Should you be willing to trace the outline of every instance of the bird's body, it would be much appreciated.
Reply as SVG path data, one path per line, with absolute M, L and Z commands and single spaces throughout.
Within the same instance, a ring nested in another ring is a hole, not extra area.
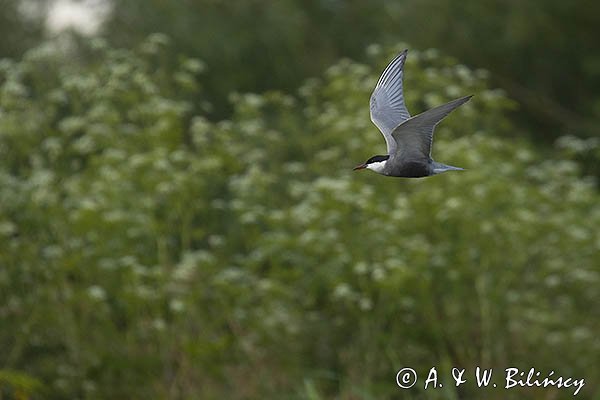
M 358 165 L 355 169 L 370 169 L 382 175 L 398 177 L 414 178 L 425 177 L 452 170 L 462 170 L 462 168 L 447 165 L 434 161 L 431 157 L 431 150 L 435 126 L 452 111 L 469 100 L 472 96 L 463 97 L 411 117 L 404 103 L 402 82 L 404 61 L 408 50 L 404 50 L 401 54 L 394 58 L 383 72 L 371 96 L 370 103 L 371 120 L 379 129 L 385 138 L 388 151 L 388 155 L 380 155 L 372 157 L 363 164 Z
M 400 163 L 389 162 L 384 166 L 383 174 L 390 176 L 417 178 L 432 175 L 432 170 L 433 168 L 431 160 L 420 160 L 416 159 L 414 160 L 404 160 Z
M 429 157 L 425 158 L 404 159 L 400 162 L 396 162 L 393 160 L 389 162 L 389 155 L 377 156 L 382 161 L 377 161 L 367 162 L 365 168 L 370 169 L 382 175 L 398 177 L 415 178 L 425 177 L 437 174 L 451 170 L 463 170 L 463 168 L 456 167 L 436 162 Z

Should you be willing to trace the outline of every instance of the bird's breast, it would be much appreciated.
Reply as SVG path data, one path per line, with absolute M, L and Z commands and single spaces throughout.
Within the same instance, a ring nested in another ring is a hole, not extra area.
M 388 175 L 399 177 L 414 178 L 426 177 L 431 175 L 431 170 L 429 165 L 427 162 L 419 161 L 407 161 L 396 164 L 392 164 Z

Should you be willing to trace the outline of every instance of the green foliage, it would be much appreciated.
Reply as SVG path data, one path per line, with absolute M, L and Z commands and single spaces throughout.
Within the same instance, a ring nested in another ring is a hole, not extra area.
M 43 39 L 45 32 L 45 21 L 50 3 L 44 0 L 0 0 L 0 58 L 7 57 L 16 57 L 20 56 L 28 49 L 38 44 Z
M 399 391 L 393 379 L 397 370 L 408 365 L 423 373 L 435 364 L 446 371 L 451 366 L 501 368 L 519 366 L 587 378 L 581 398 L 598 396 L 598 308 L 600 198 L 593 182 L 579 178 L 578 164 L 558 156 L 545 160 L 525 140 L 502 140 L 515 129 L 504 116 L 514 105 L 501 91 L 487 89 L 486 73 L 457 66 L 434 51 L 410 51 L 405 84 L 409 108 L 414 113 L 470 92 L 477 96 L 442 123 L 436 133 L 434 158 L 469 170 L 422 180 L 394 179 L 350 171 L 352 166 L 383 150 L 384 142 L 368 119 L 368 97 L 380 71 L 394 53 L 371 45 L 368 65 L 341 60 L 319 78 L 306 81 L 297 93 L 232 94 L 232 118 L 214 123 L 205 118 L 205 105 L 191 101 L 204 95 L 196 81 L 204 65 L 193 59 L 169 59 L 168 39 L 156 34 L 135 51 L 114 50 L 94 41 L 95 62 L 82 69 L 67 66 L 57 52 L 42 48 L 29 52 L 22 62 L 3 62 L 0 72 L 0 347 L 11 350 L 0 355 L 0 365 L 35 377 L 46 384 L 49 398 L 431 398 L 543 398 L 558 389 L 498 391 L 447 386 L 437 392 Z
M 521 2 L 465 0 L 458 3 L 453 0 L 406 0 L 393 2 L 385 0 L 257 0 L 235 1 L 200 0 L 184 2 L 167 2 L 160 0 L 112 0 L 113 8 L 105 24 L 104 33 L 112 42 L 122 46 L 134 45 L 151 32 L 163 32 L 174 38 L 177 52 L 202 57 L 211 68 L 202 80 L 215 104 L 216 116 L 229 116 L 224 100 L 232 90 L 260 92 L 269 89 L 291 90 L 298 87 L 306 78 L 315 76 L 341 57 L 364 59 L 363 48 L 372 43 L 396 44 L 400 41 L 411 43 L 416 48 L 438 48 L 469 66 L 482 67 L 491 71 L 494 84 L 506 89 L 523 107 L 513 115 L 519 123 L 531 127 L 527 133 L 538 141 L 549 144 L 557 137 L 566 134 L 588 137 L 597 136 L 600 117 L 598 94 L 600 90 L 600 48 L 598 41 L 600 22 L 600 3 L 581 0 L 532 0 Z
M 9 393 L 10 396 L 19 399 L 28 399 L 32 394 L 40 392 L 43 386 L 38 380 L 26 374 L 16 371 L 8 370 L 0 370 L 0 390 Z

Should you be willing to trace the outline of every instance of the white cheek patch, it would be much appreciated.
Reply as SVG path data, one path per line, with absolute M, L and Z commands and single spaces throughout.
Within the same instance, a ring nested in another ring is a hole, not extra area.
M 382 161 L 380 162 L 376 162 L 368 164 L 366 168 L 373 170 L 373 171 L 378 173 L 382 173 L 386 163 L 386 161 Z

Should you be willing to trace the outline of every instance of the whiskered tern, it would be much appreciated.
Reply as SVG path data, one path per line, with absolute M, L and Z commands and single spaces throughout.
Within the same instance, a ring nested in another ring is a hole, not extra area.
M 369 169 L 377 173 L 388 176 L 412 178 L 426 177 L 449 171 L 463 169 L 434 161 L 431 157 L 431 149 L 435 127 L 442 119 L 455 109 L 469 100 L 473 95 L 460 98 L 411 117 L 406 107 L 403 94 L 403 68 L 408 50 L 405 50 L 390 62 L 379 79 L 370 99 L 370 114 L 372 122 L 378 127 L 386 140 L 388 155 L 376 155 L 354 168 L 354 170 Z

